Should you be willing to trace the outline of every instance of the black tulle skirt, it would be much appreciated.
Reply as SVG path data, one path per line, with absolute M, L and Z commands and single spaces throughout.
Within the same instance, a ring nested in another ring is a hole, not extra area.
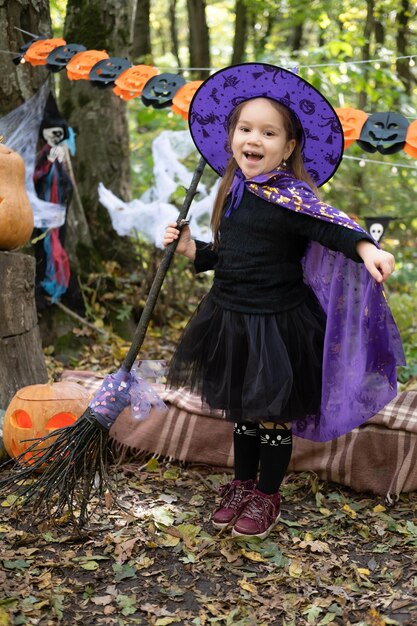
M 225 309 L 214 302 L 210 292 L 202 301 L 185 329 L 170 364 L 167 381 L 170 387 L 185 387 L 198 394 L 211 408 L 223 410 L 228 420 L 250 422 L 271 421 L 276 423 L 293 421 L 315 413 L 320 405 L 321 393 L 323 348 L 326 319 L 325 314 L 313 293 L 300 305 L 288 311 L 270 314 L 248 314 Z

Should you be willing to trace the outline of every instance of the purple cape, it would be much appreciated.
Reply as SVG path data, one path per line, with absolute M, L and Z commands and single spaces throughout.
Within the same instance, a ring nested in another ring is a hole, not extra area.
M 376 282 L 363 265 L 346 258 L 342 253 L 330 250 L 316 242 L 310 242 L 303 260 L 304 280 L 311 287 L 327 315 L 323 362 L 322 396 L 320 412 L 310 415 L 293 423 L 293 433 L 297 436 L 316 441 L 328 441 L 343 435 L 362 424 L 379 411 L 396 396 L 397 390 L 396 366 L 405 364 L 405 359 L 399 332 L 387 302 L 382 284 Z M 252 193 L 274 204 L 363 233 L 368 240 L 370 235 L 344 213 L 319 200 L 308 185 L 284 170 L 277 170 L 245 181 L 239 169 L 231 187 L 231 204 L 226 215 L 238 207 L 245 186 Z

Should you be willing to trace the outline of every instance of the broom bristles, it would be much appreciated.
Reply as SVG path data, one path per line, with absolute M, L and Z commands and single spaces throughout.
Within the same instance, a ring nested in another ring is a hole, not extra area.
M 62 428 L 37 440 L 23 453 L 17 457 L 8 477 L 0 481 L 0 493 L 17 496 L 16 505 L 23 508 L 29 507 L 36 516 L 45 513 L 49 516 L 60 517 L 67 511 L 71 521 L 81 527 L 89 518 L 88 505 L 93 495 L 101 496 L 108 485 L 108 478 L 106 468 L 109 453 L 108 446 L 108 432 L 97 422 L 91 409 L 87 408 L 85 412 L 73 425 Z M 45 446 L 44 443 L 53 438 L 52 442 Z M 29 479 L 33 479 L 32 483 L 26 484 Z M 78 519 L 75 510 L 79 508 Z M 29 453 L 31 458 L 29 463 L 28 458 Z

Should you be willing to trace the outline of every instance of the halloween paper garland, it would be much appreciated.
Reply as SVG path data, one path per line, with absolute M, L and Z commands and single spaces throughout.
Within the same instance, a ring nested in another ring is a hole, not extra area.
M 44 65 L 54 73 L 66 68 L 69 80 L 88 80 L 98 88 L 111 88 L 114 93 L 125 101 L 140 97 L 145 106 L 151 106 L 157 109 L 169 107 L 187 121 L 190 103 L 195 92 L 203 81 L 194 81 L 187 83 L 181 75 L 170 73 L 160 73 L 156 67 L 144 65 L 134 65 L 125 57 L 110 57 L 105 50 L 87 50 L 83 45 L 72 43 L 68 44 L 64 39 L 58 38 L 49 39 L 39 36 L 21 47 L 20 55 L 13 60 L 16 65 L 25 61 L 35 66 Z M 345 139 L 344 150 L 356 141 L 365 152 L 387 154 L 391 154 L 404 150 L 410 157 L 417 158 L 417 120 L 411 123 L 401 114 L 393 112 L 375 113 L 369 116 L 363 111 L 347 107 L 335 108 L 343 128 Z
M 366 152 L 373 153 L 377 151 L 382 154 L 392 154 L 403 150 L 413 158 L 417 158 L 417 119 L 411 123 L 401 114 L 394 112 L 387 112 L 375 113 L 369 116 L 363 111 L 347 107 L 345 108 L 335 108 L 336 112 L 341 122 L 345 139 L 345 149 L 355 142 Z
M 70 80 L 89 80 L 93 86 L 103 89 L 110 88 L 116 95 L 127 101 L 140 96 L 145 106 L 152 106 L 157 109 L 169 107 L 176 113 L 187 119 L 190 103 L 195 92 L 203 81 L 194 81 L 187 83 L 181 75 L 169 73 L 160 73 L 155 67 L 144 65 L 133 65 L 128 59 L 121 57 L 110 57 L 105 50 L 88 50 L 80 44 L 69 44 L 63 39 L 58 38 L 48 39 L 40 36 L 23 46 L 18 57 L 13 60 L 15 64 L 27 62 L 33 65 L 44 65 L 53 72 L 58 72 L 66 67 L 67 75 Z

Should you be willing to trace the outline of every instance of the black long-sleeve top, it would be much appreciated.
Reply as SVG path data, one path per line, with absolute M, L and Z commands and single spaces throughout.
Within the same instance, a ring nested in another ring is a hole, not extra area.
M 220 246 L 214 251 L 211 244 L 196 240 L 195 269 L 197 273 L 214 269 L 214 281 L 210 294 L 218 304 L 225 308 L 246 313 L 271 313 L 284 311 L 293 308 L 305 300 L 310 288 L 304 283 L 301 261 L 309 241 L 314 240 L 333 250 L 339 251 L 355 262 L 362 262 L 356 251 L 358 240 L 367 239 L 372 242 L 372 238 L 356 231 L 272 204 L 245 189 L 241 204 L 227 217 L 223 216 L 220 227 Z

